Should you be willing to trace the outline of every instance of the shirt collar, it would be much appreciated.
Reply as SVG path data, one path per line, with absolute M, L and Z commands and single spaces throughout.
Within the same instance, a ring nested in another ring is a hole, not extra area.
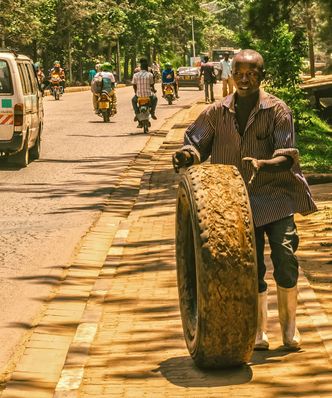
M 261 87 L 259 90 L 259 98 L 258 102 L 254 108 L 255 109 L 259 110 L 260 109 L 266 109 L 271 108 L 275 106 L 277 102 L 277 98 L 270 94 L 265 92 Z M 236 95 L 232 94 L 228 96 L 223 100 L 222 105 L 229 109 L 231 113 L 232 112 L 235 113 L 235 96 Z

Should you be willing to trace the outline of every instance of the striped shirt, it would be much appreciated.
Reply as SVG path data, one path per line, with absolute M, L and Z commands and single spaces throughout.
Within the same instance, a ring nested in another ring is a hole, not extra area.
M 318 210 L 312 198 L 308 185 L 300 169 L 298 158 L 298 151 L 295 147 L 295 135 L 291 111 L 284 102 L 260 89 L 259 99 L 249 116 L 243 136 L 239 134 L 235 113 L 234 94 L 229 95 L 221 102 L 208 107 L 186 131 L 183 149 L 189 150 L 194 153 L 196 163 L 205 161 L 211 155 L 211 163 L 217 163 L 235 165 L 240 172 L 248 190 L 255 226 L 259 227 L 297 213 L 308 214 Z M 253 168 L 250 162 L 243 162 L 241 158 L 250 157 L 258 159 L 269 159 L 282 155 L 293 157 L 293 164 L 290 170 L 272 173 L 263 171 L 258 172 L 250 185 L 248 184 L 253 172 Z
M 144 70 L 142 70 L 136 73 L 135 73 L 132 80 L 132 84 L 137 86 L 137 90 L 136 95 L 139 97 L 149 97 L 153 95 L 153 93 L 150 86 L 154 84 L 154 79 L 152 73 L 149 72 Z

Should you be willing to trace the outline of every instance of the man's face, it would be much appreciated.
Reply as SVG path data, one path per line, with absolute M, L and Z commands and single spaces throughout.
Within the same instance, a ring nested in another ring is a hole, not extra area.
M 234 61 L 232 74 L 235 86 L 237 90 L 238 95 L 242 97 L 247 97 L 259 90 L 260 84 L 263 78 L 262 74 L 261 69 L 255 60 L 238 59 Z

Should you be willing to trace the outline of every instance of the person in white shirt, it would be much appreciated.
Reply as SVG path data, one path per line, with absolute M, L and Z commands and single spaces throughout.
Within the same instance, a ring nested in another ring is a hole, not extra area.
M 107 91 L 112 100 L 112 113 L 115 114 L 117 113 L 117 100 L 115 90 L 115 78 L 112 72 L 112 65 L 107 62 L 106 63 L 99 65 L 99 70 L 94 77 L 91 84 L 91 90 L 93 94 L 93 105 L 95 113 L 99 115 L 100 111 L 98 108 L 98 100 L 99 94 L 103 91 Z
M 229 53 L 224 53 L 224 57 L 221 61 L 221 75 L 223 87 L 223 97 L 233 93 L 233 89 L 232 68 L 232 63 L 229 59 Z

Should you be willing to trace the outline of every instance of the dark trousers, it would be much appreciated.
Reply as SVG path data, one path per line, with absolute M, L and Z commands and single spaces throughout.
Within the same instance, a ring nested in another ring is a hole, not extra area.
M 273 275 L 275 280 L 278 285 L 284 288 L 292 288 L 297 284 L 298 276 L 298 262 L 295 253 L 297 249 L 299 241 L 296 228 L 294 221 L 294 217 L 290 216 L 272 223 L 256 228 L 255 229 L 256 247 L 258 267 L 258 285 L 259 293 L 266 291 L 267 285 L 264 279 L 266 270 L 264 259 L 265 234 L 267 235 L 272 254 L 270 255 L 274 269 Z
M 155 114 L 155 112 L 158 100 L 156 96 L 155 95 L 151 95 L 153 96 L 150 96 L 150 104 L 151 114 Z M 136 94 L 132 99 L 132 104 L 135 114 L 139 113 L 138 101 L 138 97 Z
M 204 82 L 205 90 L 205 99 L 213 102 L 215 100 L 214 97 L 213 85 L 215 85 L 211 82 Z M 210 91 L 210 98 L 209 95 L 209 89 Z

